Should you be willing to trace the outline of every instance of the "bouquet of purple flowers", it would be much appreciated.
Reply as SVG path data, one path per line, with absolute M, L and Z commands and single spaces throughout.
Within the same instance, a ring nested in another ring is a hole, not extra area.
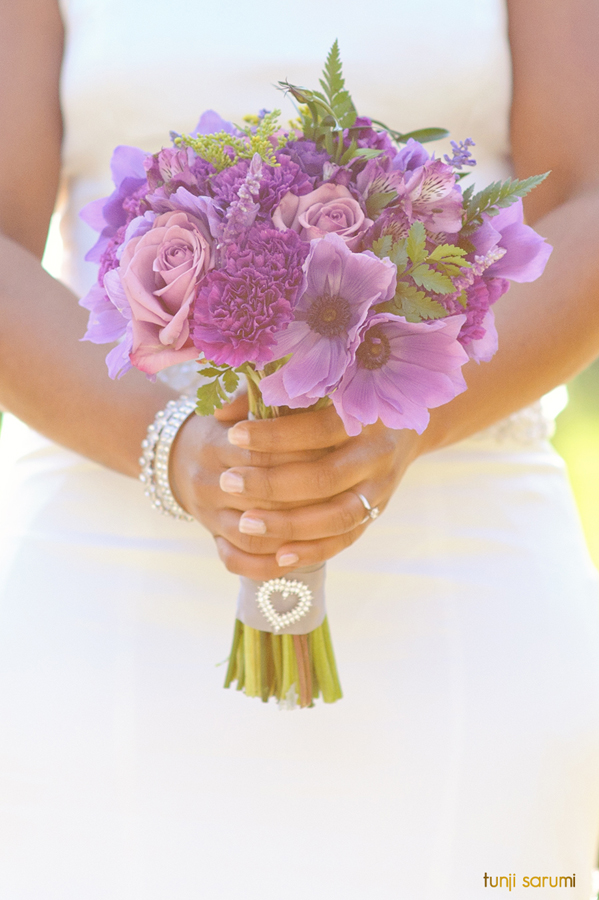
M 151 377 L 165 367 L 197 358 L 204 381 L 198 392 L 197 412 L 209 415 L 231 398 L 243 374 L 247 379 L 251 415 L 263 418 L 333 403 L 350 436 L 379 419 L 390 428 L 426 429 L 430 409 L 446 403 L 467 388 L 460 369 L 467 360 L 489 361 L 498 346 L 492 307 L 513 281 L 532 281 L 542 273 L 551 249 L 523 220 L 521 198 L 546 176 L 494 183 L 478 193 L 459 184 L 472 165 L 471 140 L 452 144 L 452 155 L 435 159 L 422 144 L 446 135 L 441 128 L 403 134 L 358 114 L 345 86 L 336 41 L 328 56 L 318 91 L 280 83 L 298 104 L 298 120 L 281 129 L 278 112 L 261 112 L 240 129 L 209 111 L 190 135 L 171 134 L 172 145 L 151 156 L 133 147 L 117 147 L 111 163 L 116 188 L 111 196 L 88 205 L 81 215 L 101 236 L 86 258 L 99 263 L 98 281 L 81 303 L 91 312 L 86 338 L 95 342 L 118 342 L 106 358 L 113 379 L 135 366 Z M 309 707 L 321 693 L 326 703 L 342 697 L 324 607 L 322 567 L 260 584 L 243 579 L 226 682 L 251 695 Z

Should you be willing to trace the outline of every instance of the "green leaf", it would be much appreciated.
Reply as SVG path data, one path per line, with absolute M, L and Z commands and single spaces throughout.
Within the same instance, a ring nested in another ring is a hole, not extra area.
M 402 134 L 396 140 L 402 143 L 407 143 L 408 139 L 413 139 L 421 143 L 429 142 L 442 139 L 449 136 L 449 131 L 442 128 L 425 128 Z
M 331 108 L 332 112 L 341 128 L 348 128 L 354 124 L 356 117 L 356 111 L 349 92 L 345 88 L 345 81 L 342 74 L 342 65 L 339 50 L 338 41 L 335 40 L 328 54 L 320 84 Z
M 442 318 L 448 315 L 448 312 L 440 303 L 414 287 L 403 282 L 399 282 L 395 300 L 397 312 L 411 322 L 418 322 L 424 320 L 432 320 Z
M 197 401 L 196 412 L 200 415 L 206 416 L 214 413 L 215 408 L 221 409 L 223 404 L 222 402 L 218 379 L 215 380 L 198 388 L 197 395 Z
M 397 191 L 391 191 L 389 192 L 380 192 L 370 195 L 366 200 L 366 209 L 368 217 L 372 219 L 376 219 L 382 210 L 394 201 L 397 197 Z
M 239 376 L 234 370 L 229 368 L 224 372 L 223 379 L 223 385 L 225 390 L 228 394 L 232 394 L 238 386 L 239 382 Z
M 406 269 L 408 264 L 407 241 L 406 239 L 402 239 L 394 244 L 390 253 L 389 256 L 392 261 L 397 267 L 401 274 Z
M 471 184 L 464 190 L 462 195 L 463 203 L 464 207 L 467 207 L 468 203 L 469 203 L 474 191 L 474 185 Z M 469 174 L 468 172 L 464 174 Z
M 359 148 L 354 155 L 367 160 L 376 158 L 381 155 L 384 151 L 371 148 Z
M 429 260 L 436 261 L 454 262 L 457 264 L 459 261 L 459 257 L 463 257 L 467 254 L 463 249 L 452 244 L 440 244 L 442 245 L 437 245 L 429 256 Z
M 202 375 L 204 377 L 209 378 L 214 377 L 218 378 L 222 374 L 222 370 L 220 368 L 216 368 L 212 366 L 205 366 L 198 370 L 198 374 Z
M 343 154 L 340 161 L 341 166 L 345 165 L 356 155 L 357 145 L 355 139 L 352 139 L 350 144 Z
M 426 246 L 426 231 L 424 225 L 418 221 L 411 226 L 407 240 L 407 253 L 410 260 L 414 265 L 423 262 L 427 257 Z
M 372 250 L 377 257 L 381 258 L 389 257 L 392 249 L 393 243 L 391 235 L 385 234 L 373 242 Z
M 411 275 L 416 284 L 428 291 L 432 291 L 439 294 L 447 294 L 456 292 L 452 281 L 448 276 L 436 271 L 426 264 L 421 264 L 411 271 Z
M 482 214 L 495 215 L 498 208 L 507 208 L 518 199 L 525 196 L 548 176 L 549 172 L 521 180 L 508 178 L 505 182 L 495 182 L 489 185 L 483 190 L 471 197 L 467 203 L 465 225 L 476 222 L 480 223 Z

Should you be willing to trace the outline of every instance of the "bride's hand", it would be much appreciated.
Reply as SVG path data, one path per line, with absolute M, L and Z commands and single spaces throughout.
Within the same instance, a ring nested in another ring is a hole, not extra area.
M 364 507 L 357 493 L 364 494 L 371 506 L 383 511 L 409 463 L 419 454 L 419 438 L 414 431 L 387 429 L 381 422 L 365 427 L 360 435 L 349 438 L 333 407 L 313 412 L 300 413 L 277 419 L 237 422 L 228 432 L 229 458 L 235 451 L 245 453 L 245 461 L 230 463 L 218 478 L 214 470 L 212 484 L 218 480 L 226 506 L 221 505 L 217 529 L 212 528 L 221 558 L 230 571 L 259 579 L 276 577 L 294 568 L 319 562 L 332 557 L 355 541 L 367 526 Z M 286 451 L 285 457 L 279 452 L 283 446 Z
M 289 442 L 285 440 L 286 429 L 278 429 L 279 439 L 271 448 L 256 452 L 251 448 L 238 447 L 228 440 L 228 432 L 236 423 L 246 419 L 248 414 L 247 396 L 240 396 L 232 403 L 208 417 L 190 416 L 178 432 L 170 453 L 169 478 L 172 490 L 176 500 L 217 538 L 222 535 L 229 536 L 248 557 L 253 553 L 274 554 L 282 544 L 281 536 L 274 535 L 258 540 L 239 531 L 238 525 L 242 513 L 256 505 L 256 498 L 244 492 L 226 492 L 221 486 L 224 471 L 245 471 L 250 467 L 265 467 L 267 473 L 273 467 L 286 465 L 315 463 L 328 452 L 325 448 L 304 449 L 298 441 L 285 452 L 280 451 Z M 286 502 L 272 503 L 264 496 L 260 496 L 260 502 L 268 506 L 284 508 L 295 504 Z M 261 423 L 246 423 L 252 427 Z

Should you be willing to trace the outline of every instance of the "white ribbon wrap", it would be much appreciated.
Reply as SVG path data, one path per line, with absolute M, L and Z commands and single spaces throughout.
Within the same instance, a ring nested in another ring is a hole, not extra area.
M 237 608 L 237 618 L 246 625 L 258 630 L 279 634 L 307 634 L 321 625 L 326 615 L 324 591 L 325 573 L 325 563 L 296 570 L 288 575 L 262 582 L 241 576 Z

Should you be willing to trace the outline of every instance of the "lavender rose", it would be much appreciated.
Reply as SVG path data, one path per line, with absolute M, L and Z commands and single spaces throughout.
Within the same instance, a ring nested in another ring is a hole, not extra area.
M 336 233 L 344 240 L 350 250 L 356 250 L 363 234 L 372 223 L 365 215 L 360 205 L 352 196 L 349 190 L 343 185 L 328 183 L 301 197 L 289 192 L 285 195 L 275 210 L 272 217 L 273 223 L 279 230 L 292 229 L 305 241 L 323 238 L 327 233 Z
M 131 360 L 136 367 L 151 375 L 168 366 L 195 358 L 197 352 L 190 339 L 189 328 L 190 307 L 196 288 L 214 264 L 211 236 L 205 224 L 200 218 L 184 211 L 170 211 L 157 216 L 150 229 L 140 236 L 132 238 L 124 247 L 119 268 L 120 286 L 130 307 L 132 326 L 132 343 Z M 120 291 L 112 278 L 107 288 L 111 295 Z M 114 303 L 119 298 L 110 296 Z

